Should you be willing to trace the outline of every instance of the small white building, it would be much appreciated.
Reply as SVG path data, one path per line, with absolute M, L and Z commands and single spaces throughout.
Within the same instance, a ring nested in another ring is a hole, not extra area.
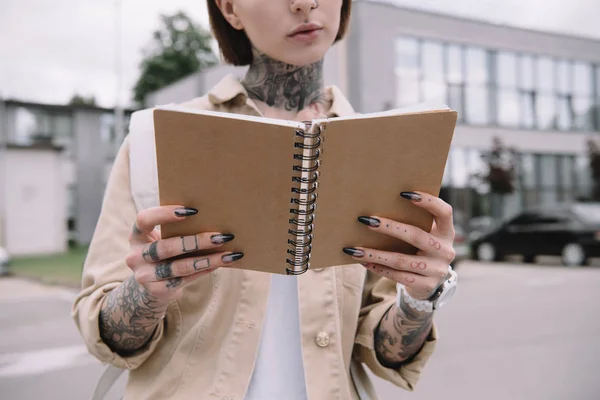
M 67 194 L 65 190 L 65 177 L 61 163 L 61 148 L 49 144 L 17 145 L 8 144 L 5 149 L 4 158 L 4 184 L 1 194 L 6 211 L 2 225 L 4 247 L 12 256 L 57 253 L 64 252 L 67 248 L 68 233 L 66 221 L 67 202 Z

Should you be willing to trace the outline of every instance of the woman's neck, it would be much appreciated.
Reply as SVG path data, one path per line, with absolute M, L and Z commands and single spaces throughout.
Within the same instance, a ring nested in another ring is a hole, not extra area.
M 300 67 L 284 63 L 273 59 L 264 54 L 254 51 L 253 62 L 250 66 L 242 82 L 250 97 L 263 103 L 272 108 L 277 109 L 287 114 L 292 113 L 298 113 L 307 107 L 321 109 L 326 107 L 327 100 L 324 94 L 323 79 L 323 60 L 304 66 Z

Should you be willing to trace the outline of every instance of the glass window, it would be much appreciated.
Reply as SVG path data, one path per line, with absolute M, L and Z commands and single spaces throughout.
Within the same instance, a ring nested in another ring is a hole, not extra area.
M 496 59 L 498 82 L 498 87 L 503 88 L 513 88 L 517 86 L 517 60 L 515 54 L 511 53 L 499 52 Z
M 448 84 L 448 102 L 449 107 L 458 111 L 459 113 L 459 120 L 463 121 L 464 117 L 463 111 L 464 107 L 463 100 L 464 93 L 464 89 L 463 85 L 459 84 L 458 85 L 454 84 Z
M 462 47 L 455 45 L 448 45 L 446 49 L 447 49 L 447 78 L 448 82 L 453 83 L 460 83 L 464 82 L 463 71 L 463 51 Z
M 70 115 L 55 115 L 53 119 L 54 129 L 54 137 L 65 137 L 70 138 L 73 136 L 72 127 L 72 119 Z
M 403 70 L 418 71 L 419 69 L 419 48 L 417 39 L 411 38 L 399 37 L 396 41 L 396 67 Z
M 573 102 L 573 109 L 574 115 L 575 129 L 582 131 L 589 131 L 593 130 L 595 114 L 591 97 L 586 96 L 575 98 Z
M 592 185 L 592 179 L 590 165 L 589 166 L 590 161 L 589 156 L 585 155 L 579 155 L 574 159 L 576 160 L 575 164 L 576 170 L 577 185 L 580 193 L 582 194 L 588 192 Z
M 441 81 L 444 77 L 444 63 L 443 48 L 441 43 L 435 42 L 425 41 L 422 46 L 422 59 L 423 73 L 428 79 Z
M 570 189 L 573 187 L 574 169 L 574 156 L 560 156 L 560 173 L 561 187 L 564 189 Z
M 522 91 L 520 94 L 520 104 L 522 116 L 521 123 L 522 127 L 527 129 L 531 129 L 535 127 L 536 123 L 536 97 L 534 92 L 526 91 Z
M 555 97 L 551 95 L 543 94 L 538 96 L 537 95 L 536 104 L 536 110 L 537 124 L 539 129 L 555 129 L 558 124 L 555 109 Z
M 417 103 L 419 100 L 419 50 L 418 40 L 411 38 L 407 38 L 401 37 L 396 40 L 396 72 L 397 80 L 396 84 L 397 96 L 397 102 L 398 106 L 402 106 Z
M 486 171 L 488 170 L 488 166 L 486 162 L 482 157 L 482 152 L 477 149 L 470 149 L 467 154 L 468 172 L 471 177 L 476 175 L 481 176 L 485 175 Z
M 423 100 L 427 100 L 436 99 L 444 102 L 447 100 L 446 95 L 446 87 L 444 79 L 444 58 L 442 43 L 425 41 L 422 46 L 422 53 L 423 79 L 422 84 L 423 96 Z
M 536 188 L 535 163 L 534 154 L 521 154 L 520 158 L 522 158 L 520 162 L 523 184 L 527 188 Z
M 488 102 L 489 104 L 488 90 L 486 86 L 468 86 L 466 90 L 466 108 L 464 111 L 466 120 L 469 124 L 480 125 L 484 125 L 488 123 L 489 119 L 489 115 Z
M 563 130 L 571 130 L 573 127 L 573 108 L 572 99 L 571 95 L 562 95 L 558 97 L 558 118 L 557 122 L 558 124 L 558 129 Z
M 526 89 L 534 89 L 534 70 L 533 66 L 534 64 L 532 56 L 528 55 L 523 55 L 520 57 L 519 70 L 519 83 L 521 88 Z
M 471 47 L 467 49 L 466 56 L 466 62 L 467 72 L 466 81 L 472 84 L 483 84 L 487 83 L 489 78 L 488 74 L 487 57 L 487 52 L 483 49 Z
M 595 69 L 595 77 L 596 91 L 596 95 L 598 96 L 598 100 L 600 103 L 600 65 L 597 65 Z
M 451 180 L 454 187 L 466 187 L 469 179 L 469 173 L 467 165 L 467 161 L 465 149 L 461 148 L 455 148 L 451 150 Z
M 574 65 L 574 82 L 573 93 L 577 96 L 593 94 L 592 74 L 591 65 L 581 62 L 576 62 Z
M 517 127 L 519 124 L 521 110 L 519 102 L 519 96 L 516 89 L 500 89 L 498 92 L 498 123 L 503 126 Z
M 562 60 L 557 63 L 558 89 L 560 93 L 571 93 L 572 83 L 572 65 L 570 61 Z
M 555 82 L 554 68 L 554 64 L 552 59 L 546 57 L 542 57 L 537 60 L 537 75 L 536 73 L 537 81 L 537 86 L 540 92 L 546 93 L 550 93 L 554 91 L 555 87 L 554 80 Z

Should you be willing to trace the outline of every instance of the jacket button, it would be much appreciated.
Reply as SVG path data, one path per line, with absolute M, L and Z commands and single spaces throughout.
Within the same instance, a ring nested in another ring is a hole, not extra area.
M 320 332 L 316 337 L 316 342 L 319 347 L 326 347 L 329 345 L 330 341 L 330 337 L 328 333 L 324 332 Z

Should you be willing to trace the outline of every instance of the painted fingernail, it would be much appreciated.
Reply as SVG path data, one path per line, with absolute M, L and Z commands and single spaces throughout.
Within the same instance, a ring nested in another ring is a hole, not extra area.
M 195 215 L 198 213 L 198 210 L 194 208 L 191 208 L 185 207 L 183 208 L 179 208 L 175 209 L 174 214 L 179 217 L 185 217 Z
M 379 219 L 370 217 L 363 216 L 359 216 L 361 217 L 358 217 L 358 221 L 368 226 L 375 227 L 379 227 L 381 222 L 380 221 Z
M 365 251 L 354 248 L 346 247 L 348 248 L 343 248 L 343 252 L 354 257 L 363 257 L 365 253 L 363 252 Z
M 418 202 L 422 201 L 422 196 L 414 192 L 402 192 L 401 191 L 400 196 L 408 200 L 415 201 L 413 202 Z
M 240 252 L 237 252 L 233 253 L 222 256 L 222 261 L 225 263 L 232 263 L 240 259 L 244 256 L 244 254 Z
M 212 244 L 223 244 L 230 241 L 234 239 L 234 235 L 232 234 L 218 234 L 211 236 L 211 240 L 210 238 Z

